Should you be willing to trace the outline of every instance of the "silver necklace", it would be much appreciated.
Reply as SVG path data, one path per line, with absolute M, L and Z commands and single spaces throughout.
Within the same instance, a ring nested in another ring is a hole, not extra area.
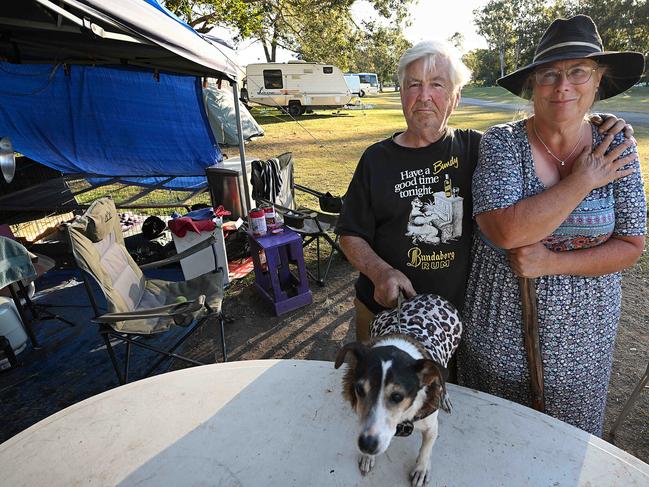
M 533 125 L 533 129 L 536 136 L 546 150 L 548 154 L 554 158 L 555 160 L 559 162 L 561 166 L 565 166 L 565 162 L 573 155 L 577 148 L 580 144 L 583 137 L 583 130 L 581 130 L 581 123 L 580 126 L 580 135 L 578 140 L 576 144 L 572 150 L 566 158 L 562 160 L 553 153 L 545 143 L 540 136 L 537 130 L 535 121 L 534 119 Z

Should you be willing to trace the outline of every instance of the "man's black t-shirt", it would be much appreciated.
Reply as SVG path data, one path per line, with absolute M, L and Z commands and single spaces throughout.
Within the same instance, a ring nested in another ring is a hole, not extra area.
M 471 179 L 478 157 L 478 148 L 481 135 L 478 131 L 448 128 L 445 137 L 424 148 L 406 148 L 394 142 L 394 137 L 372 145 L 363 154 L 350 184 L 336 230 L 337 234 L 363 237 L 382 259 L 408 277 L 417 293 L 435 293 L 449 299 L 458 309 L 462 309 L 469 265 L 472 225 Z M 373 298 L 374 286 L 368 278 L 361 274 L 356 284 L 356 295 L 375 314 L 383 309 Z

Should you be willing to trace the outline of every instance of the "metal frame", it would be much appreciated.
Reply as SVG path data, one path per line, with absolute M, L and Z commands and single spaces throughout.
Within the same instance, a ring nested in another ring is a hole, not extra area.
M 307 268 L 307 275 L 323 288 L 333 260 L 334 254 L 337 250 L 342 255 L 344 254 L 338 244 L 339 238 L 338 234 L 334 240 L 321 226 L 320 222 L 316 216 L 313 220 L 319 229 L 319 233 L 304 233 L 300 232 L 300 229 L 293 229 L 303 237 L 303 249 L 309 245 L 315 240 L 316 244 L 316 254 L 317 258 L 316 271 L 315 277 L 312 272 Z M 321 271 L 321 261 L 320 238 L 323 238 L 330 244 L 331 248 L 329 255 L 326 260 L 326 266 L 323 274 Z

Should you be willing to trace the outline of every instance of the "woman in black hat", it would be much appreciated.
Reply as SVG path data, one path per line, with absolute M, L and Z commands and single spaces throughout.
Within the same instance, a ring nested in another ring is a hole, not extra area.
M 530 386 L 522 330 L 518 276 L 536 279 L 538 315 L 545 388 L 545 412 L 594 434 L 601 435 L 615 337 L 620 311 L 621 292 L 619 271 L 633 265 L 643 251 L 646 220 L 646 205 L 635 140 L 625 140 L 622 134 L 601 136 L 585 117 L 595 100 L 613 97 L 637 83 L 644 69 L 644 57 L 638 52 L 605 52 L 595 25 L 589 17 L 582 15 L 553 21 L 538 45 L 533 63 L 497 81 L 500 85 L 517 95 L 532 100 L 535 114 L 525 120 L 493 127 L 482 136 L 480 159 L 473 178 L 474 213 L 479 229 L 473 245 L 474 259 L 468 286 L 465 313 L 466 326 L 458 356 L 459 383 L 525 404 L 530 404 Z

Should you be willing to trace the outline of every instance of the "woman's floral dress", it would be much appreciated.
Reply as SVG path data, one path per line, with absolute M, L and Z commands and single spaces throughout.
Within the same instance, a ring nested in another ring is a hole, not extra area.
M 536 279 L 540 335 L 544 372 L 546 413 L 601 437 L 614 344 L 621 305 L 621 274 L 617 272 L 597 277 L 559 275 L 543 276 Z M 458 377 L 460 384 L 527 405 L 531 404 L 527 360 L 523 342 L 518 279 L 511 270 L 505 252 L 494 247 L 477 230 L 473 243 L 473 259 L 464 310 L 465 327 L 458 353 Z M 589 248 L 604 243 L 611 235 L 630 236 L 645 235 L 646 203 L 638 158 L 632 175 L 592 191 L 560 226 L 542 242 L 553 251 L 568 251 Z M 545 187 L 536 174 L 526 131 L 526 120 L 494 127 L 485 133 L 481 142 L 479 163 L 473 178 L 474 215 L 487 211 L 508 207 L 523 199 L 544 191 Z M 593 142 L 596 146 L 602 139 L 593 127 Z M 620 133 L 612 143 L 612 147 L 624 141 Z M 635 145 L 625 152 L 637 152 Z

